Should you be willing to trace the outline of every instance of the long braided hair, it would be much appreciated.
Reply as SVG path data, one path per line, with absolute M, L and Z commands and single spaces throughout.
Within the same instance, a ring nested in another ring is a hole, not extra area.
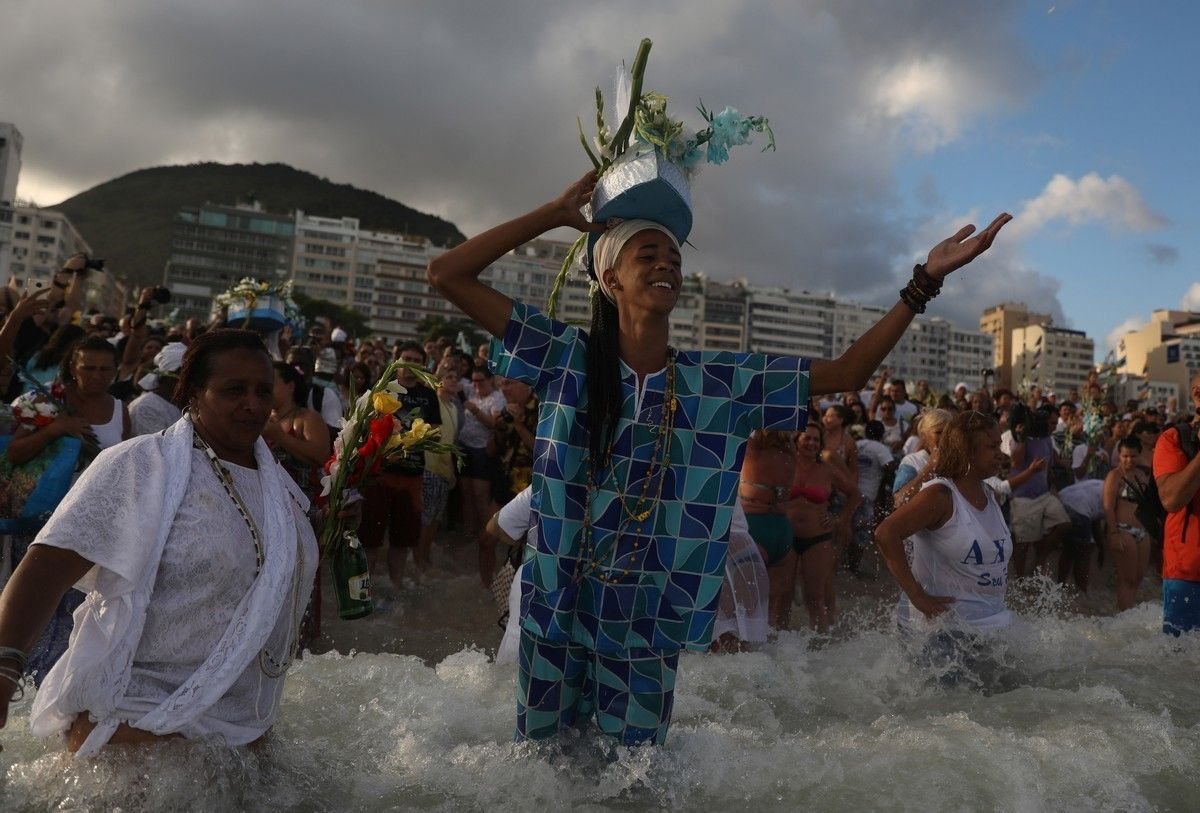
M 619 317 L 617 309 L 598 289 L 591 294 L 592 318 L 587 351 L 587 377 L 588 399 L 587 424 L 589 432 L 589 448 L 593 472 L 599 472 L 608 466 L 611 446 L 622 411 L 622 398 L 619 353 Z

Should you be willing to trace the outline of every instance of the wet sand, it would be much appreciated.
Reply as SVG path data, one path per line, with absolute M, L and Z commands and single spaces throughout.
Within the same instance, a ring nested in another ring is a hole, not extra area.
M 415 655 L 431 666 L 469 646 L 493 654 L 502 636 L 494 599 L 479 584 L 476 547 L 456 530 L 443 533 L 434 547 L 434 568 L 418 585 L 395 591 L 385 575 L 373 574 L 376 598 L 382 600 L 380 608 L 365 618 L 349 621 L 338 620 L 328 568 L 324 577 L 321 637 L 309 647 L 317 655 L 332 650 Z M 864 559 L 861 578 L 840 569 L 836 575 L 840 619 L 832 634 L 835 638 L 852 637 L 859 622 L 890 613 L 899 590 L 872 548 Z M 1048 593 L 1046 580 L 1017 580 L 1010 588 L 1010 604 L 1017 612 L 1052 601 L 1056 612 L 1089 616 L 1115 615 L 1115 579 L 1111 555 L 1100 569 L 1093 554 L 1089 593 L 1082 594 L 1072 586 Z M 1143 583 L 1140 601 L 1160 599 L 1162 582 L 1152 572 Z M 795 629 L 807 623 L 804 606 L 795 606 L 791 622 Z

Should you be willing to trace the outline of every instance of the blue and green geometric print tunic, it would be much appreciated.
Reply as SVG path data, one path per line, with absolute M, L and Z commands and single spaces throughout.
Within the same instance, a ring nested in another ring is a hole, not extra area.
M 529 383 L 540 401 L 531 502 L 538 534 L 521 582 L 522 626 L 531 633 L 552 641 L 572 641 L 596 651 L 704 649 L 709 645 L 724 574 L 729 528 L 746 440 L 754 429 L 800 430 L 806 425 L 809 390 L 808 359 L 752 353 L 681 352 L 676 355 L 675 384 L 678 407 L 661 497 L 644 523 L 626 519 L 616 489 L 618 484 L 630 509 L 638 502 L 663 418 L 666 369 L 648 376 L 639 384 L 636 374 L 622 363 L 623 410 L 613 443 L 612 470 L 597 474 L 603 481 L 591 500 L 593 557 L 609 581 L 601 580 L 587 565 L 579 569 L 588 471 L 587 388 L 585 378 L 588 333 L 552 319 L 530 306 L 516 301 L 502 342 L 494 343 L 491 359 L 495 373 Z M 659 488 L 656 470 L 648 491 L 652 498 Z M 639 548 L 632 547 L 640 529 Z

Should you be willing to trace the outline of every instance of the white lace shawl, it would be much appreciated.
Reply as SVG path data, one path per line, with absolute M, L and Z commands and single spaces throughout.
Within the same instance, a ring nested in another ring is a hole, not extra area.
M 77 551 L 96 564 L 75 587 L 90 594 L 78 613 L 68 650 L 49 673 L 35 699 L 31 715 L 31 732 L 41 737 L 66 730 L 82 710 L 98 722 L 76 756 L 91 756 L 106 744 L 122 720 L 116 715 L 127 688 L 162 553 L 178 509 L 187 494 L 190 481 L 193 428 L 186 417 L 159 434 L 138 437 L 101 453 L 71 490 L 34 542 Z M 308 501 L 279 467 L 261 438 L 254 449 L 263 490 L 263 567 L 209 657 L 167 699 L 131 724 L 157 734 L 173 733 L 189 726 L 215 704 L 253 661 L 272 632 L 293 586 L 299 544 L 313 545 L 311 528 L 299 526 L 292 513 L 293 498 L 306 510 Z M 315 560 L 304 569 L 311 575 Z

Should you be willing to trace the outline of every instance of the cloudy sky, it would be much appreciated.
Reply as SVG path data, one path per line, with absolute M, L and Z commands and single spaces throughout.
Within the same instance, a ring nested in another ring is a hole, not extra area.
M 609 89 L 617 62 L 631 59 L 642 35 L 654 39 L 646 86 L 670 94 L 673 112 L 698 127 L 695 102 L 769 116 L 778 139 L 778 153 L 743 147 L 723 166 L 705 169 L 695 182 L 696 223 L 684 268 L 888 304 L 928 247 L 969 221 L 983 226 L 1000 210 L 1017 215 L 989 255 L 953 278 L 931 311 L 973 328 L 983 307 L 1013 299 L 1053 314 L 1059 324 L 1089 332 L 1102 356 L 1111 334 L 1146 320 L 1154 308 L 1200 307 L 1197 150 L 1197 5 L 1190 2 L 1129 3 L 1118 0 L 951 3 L 944 0 L 724 2 L 545 2 L 234 0 L 0 0 L 0 120 L 16 123 L 26 139 L 20 195 L 46 206 L 130 170 L 170 163 L 279 161 L 379 192 L 455 222 L 468 236 L 551 198 L 589 166 L 576 139 L 575 118 L 594 120 L 593 87 Z

